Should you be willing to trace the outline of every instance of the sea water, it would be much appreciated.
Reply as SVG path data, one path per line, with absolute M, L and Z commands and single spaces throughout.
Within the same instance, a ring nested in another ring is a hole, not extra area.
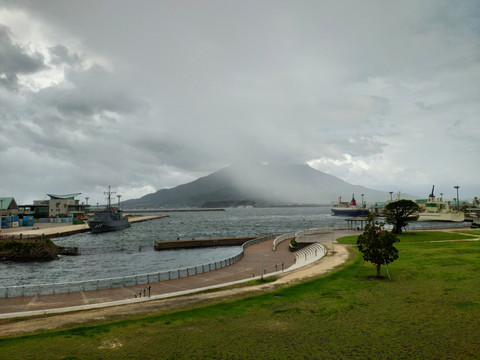
M 332 222 L 343 226 L 344 220 L 330 216 L 329 207 L 293 207 L 291 208 L 235 208 L 222 211 L 186 212 L 168 212 L 169 217 L 132 224 L 129 228 L 120 231 L 96 234 L 88 232 L 52 239 L 56 245 L 78 247 L 80 256 L 60 256 L 58 260 L 43 262 L 38 261 L 25 263 L 9 262 L 0 262 L 0 287 L 71 282 L 159 272 L 206 264 L 233 256 L 239 252 L 240 246 L 217 247 L 209 248 L 154 251 L 154 241 L 182 239 L 254 236 L 285 233 L 315 227 L 330 225 Z
M 88 232 L 60 238 L 52 239 L 56 245 L 78 247 L 80 256 L 60 256 L 58 261 L 19 263 L 9 262 L 0 262 L 0 287 L 72 282 L 159 272 L 206 264 L 236 255 L 240 251 L 240 246 L 154 251 L 154 241 L 182 239 L 254 236 L 288 233 L 311 228 L 324 227 L 345 229 L 345 217 L 331 216 L 329 207 L 285 207 L 283 208 L 235 208 L 222 211 L 190 212 L 170 212 L 168 217 L 139 223 L 133 223 L 131 227 L 120 231 L 97 234 Z

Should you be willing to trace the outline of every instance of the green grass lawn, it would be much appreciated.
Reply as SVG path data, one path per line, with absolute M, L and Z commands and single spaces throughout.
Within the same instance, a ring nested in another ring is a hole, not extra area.
M 459 240 L 472 239 L 480 236 L 480 231 L 476 230 L 457 230 L 452 232 L 440 231 L 428 231 L 404 232 L 397 236 L 401 242 L 425 242 L 432 241 L 455 240 Z M 349 236 L 336 240 L 340 243 L 347 244 L 356 244 L 357 239 L 359 235 L 355 235 Z
M 89 327 L 85 326 L 71 329 L 0 340 L 0 358 L 11 359 L 206 359 L 437 359 L 478 359 L 480 346 L 479 326 L 480 318 L 480 242 L 421 243 L 403 241 L 395 245 L 399 250 L 399 259 L 388 266 L 393 280 L 367 280 L 368 275 L 375 275 L 374 265 L 368 264 L 355 276 L 363 260 L 355 248 L 351 249 L 353 256 L 345 267 L 327 276 L 276 291 L 209 306 Z

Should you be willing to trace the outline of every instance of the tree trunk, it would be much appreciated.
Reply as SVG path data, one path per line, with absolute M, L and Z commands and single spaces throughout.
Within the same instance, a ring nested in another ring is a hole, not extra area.
M 376 264 L 377 273 L 377 277 L 381 277 L 381 264 Z

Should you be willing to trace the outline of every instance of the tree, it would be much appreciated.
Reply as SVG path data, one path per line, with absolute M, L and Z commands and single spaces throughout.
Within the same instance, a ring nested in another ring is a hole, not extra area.
M 392 245 L 400 240 L 392 233 L 383 229 L 384 223 L 376 221 L 376 215 L 370 214 L 367 218 L 367 223 L 364 232 L 357 238 L 357 245 L 359 249 L 363 254 L 364 261 L 372 262 L 376 267 L 377 273 L 377 277 L 381 277 L 381 264 L 389 264 L 398 258 L 398 250 Z
M 391 202 L 386 205 L 384 211 L 386 222 L 393 225 L 392 233 L 397 234 L 401 234 L 403 229 L 407 226 L 409 222 L 415 221 L 419 218 L 418 213 L 420 209 L 418 204 L 411 200 L 403 199 Z

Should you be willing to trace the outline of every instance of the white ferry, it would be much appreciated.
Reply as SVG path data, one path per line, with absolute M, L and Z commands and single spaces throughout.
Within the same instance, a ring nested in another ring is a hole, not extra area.
M 450 201 L 444 201 L 442 197 L 436 198 L 434 194 L 434 185 L 432 191 L 428 198 L 428 199 L 418 200 L 416 201 L 420 208 L 419 217 L 417 221 L 442 221 L 461 222 L 465 221 L 465 213 L 456 208 L 451 206 Z

